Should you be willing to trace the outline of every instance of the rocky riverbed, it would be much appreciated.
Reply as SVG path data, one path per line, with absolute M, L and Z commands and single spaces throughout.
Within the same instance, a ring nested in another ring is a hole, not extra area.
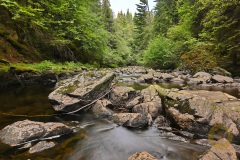
M 230 159 L 236 159 L 235 155 L 240 153 L 238 147 L 239 142 L 240 116 L 240 102 L 239 98 L 240 86 L 239 79 L 230 77 L 228 72 L 218 68 L 209 73 L 205 72 L 199 72 L 193 75 L 185 71 L 166 72 L 149 69 L 142 67 L 127 67 L 113 70 L 109 69 L 83 71 L 69 78 L 58 81 L 55 89 L 48 97 L 54 108 L 59 114 L 68 115 L 89 112 L 93 114 L 98 118 L 105 118 L 121 126 L 139 129 L 151 126 L 158 128 L 159 132 L 159 138 L 163 138 L 180 141 L 186 143 L 192 143 L 212 147 L 205 155 L 196 157 L 204 159 L 218 159 L 216 158 L 210 158 L 214 152 L 224 156 L 231 153 Z M 30 148 L 29 152 L 32 153 L 53 147 L 55 143 L 43 141 L 47 138 L 72 133 L 75 129 L 60 123 L 47 123 L 25 120 L 14 123 L 3 128 L 0 132 L 0 138 L 2 142 L 13 146 Z M 230 147 L 223 151 L 213 145 L 224 145 L 228 142 Z M 223 92 L 225 88 L 230 88 L 232 92 Z M 33 141 L 37 142 L 34 147 L 28 143 Z M 166 87 L 162 84 L 172 84 Z

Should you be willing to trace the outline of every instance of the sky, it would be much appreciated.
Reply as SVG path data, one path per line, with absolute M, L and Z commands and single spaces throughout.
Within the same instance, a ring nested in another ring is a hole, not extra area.
M 136 11 L 136 5 L 134 4 L 139 4 L 140 2 L 140 0 L 110 0 L 111 8 L 113 11 L 115 15 L 116 16 L 118 12 L 120 12 L 122 9 L 123 13 L 126 13 L 128 8 L 130 11 L 131 12 L 134 14 Z M 150 10 L 152 10 L 155 4 L 155 2 L 152 2 L 155 0 L 148 0 Z

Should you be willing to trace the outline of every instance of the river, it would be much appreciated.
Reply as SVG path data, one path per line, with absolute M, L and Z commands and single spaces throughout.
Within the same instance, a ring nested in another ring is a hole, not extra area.
M 195 159 L 206 150 L 206 147 L 186 142 L 182 142 L 160 138 L 158 129 L 154 127 L 149 127 L 142 129 L 132 129 L 119 126 L 106 119 L 100 119 L 89 113 L 84 112 L 71 115 L 53 115 L 55 112 L 48 101 L 48 94 L 53 90 L 53 86 L 48 87 L 40 86 L 33 86 L 29 87 L 10 91 L 1 91 L 0 96 L 0 100 L 1 104 L 0 109 L 0 113 L 10 113 L 22 116 L 2 116 L 0 120 L 0 129 L 19 120 L 27 119 L 44 122 L 61 122 L 74 128 L 74 133 L 51 140 L 57 144 L 54 148 L 35 154 L 29 154 L 27 150 L 19 150 L 15 148 L 11 148 L 4 144 L 0 144 L 0 159 L 8 160 L 11 159 L 57 159 L 82 160 L 124 160 L 136 152 L 146 151 L 159 159 L 166 160 L 191 160 Z M 37 117 L 32 117 L 30 116 L 41 115 Z M 29 117 L 23 116 L 28 115 Z

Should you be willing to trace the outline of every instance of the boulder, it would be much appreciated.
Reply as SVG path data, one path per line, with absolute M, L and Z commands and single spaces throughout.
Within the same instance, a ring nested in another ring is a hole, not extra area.
M 143 102 L 143 96 L 138 96 L 136 97 L 132 100 L 126 104 L 126 108 L 128 109 L 132 109 L 134 106 Z
M 215 75 L 212 77 L 212 81 L 216 83 L 232 83 L 233 82 L 233 78 L 225 76 L 219 75 Z
M 156 101 L 160 103 L 161 103 L 161 97 L 160 99 L 159 94 L 155 87 L 152 85 L 151 84 L 148 88 L 144 89 L 141 91 L 141 95 L 143 96 L 143 102 L 149 102 Z
M 130 157 L 129 156 L 128 160 L 156 160 L 158 159 L 154 157 L 145 151 L 141 152 L 140 153 L 138 152 L 134 154 Z
M 142 90 L 141 93 L 141 94 L 143 98 L 143 103 L 138 104 L 134 106 L 132 111 L 135 113 L 148 114 L 149 114 L 154 118 L 156 118 L 158 114 L 158 113 L 162 112 L 162 105 L 161 98 L 160 98 L 156 89 L 153 85 L 152 85 L 147 88 Z
M 169 123 L 168 125 L 167 121 L 165 117 L 160 115 L 160 116 L 157 117 L 154 121 L 153 125 L 158 128 L 161 127 L 169 127 Z
M 136 113 L 116 113 L 118 114 L 113 114 L 112 120 L 117 124 L 120 125 L 130 127 L 136 128 L 141 127 L 143 127 L 147 125 L 149 121 L 149 119 L 148 115 L 144 114 Z
M 148 114 L 148 113 L 154 118 L 156 118 L 159 112 L 162 108 L 161 109 L 162 105 L 162 104 L 156 101 L 151 101 L 153 102 L 147 102 L 139 104 L 134 106 L 132 111 L 135 113 Z
M 31 154 L 43 151 L 54 147 L 55 145 L 55 143 L 53 142 L 42 141 L 40 142 L 39 142 L 35 145 L 29 149 L 29 153 Z
M 215 74 L 217 74 L 225 76 L 232 76 L 232 74 L 226 70 L 220 67 L 216 67 L 212 69 L 212 73 Z
M 184 80 L 181 78 L 178 77 L 176 78 L 171 79 L 171 82 L 175 83 L 179 83 L 180 84 L 184 83 Z
M 105 117 L 108 117 L 112 115 L 113 113 L 113 111 L 108 108 L 108 106 L 112 106 L 112 103 L 110 101 L 103 99 L 105 100 L 99 100 L 93 105 L 92 110 L 94 114 L 98 117 L 103 117 L 101 118 Z
M 71 133 L 72 131 L 69 127 L 61 123 L 54 123 L 52 122 L 48 123 L 38 122 L 27 120 L 23 120 L 25 121 L 19 121 L 7 126 L 0 131 L 0 138 L 2 142 L 11 146 L 16 146 L 32 141 L 36 141 L 40 139 L 52 137 L 61 135 Z
M 211 129 L 222 130 L 234 136 L 233 140 L 238 141 L 240 125 L 240 102 L 234 97 L 225 93 L 218 91 L 193 90 L 182 90 L 164 89 L 159 86 L 155 85 L 154 86 L 165 99 L 164 103 L 167 116 L 172 123 L 170 124 L 178 127 L 183 130 L 207 136 Z
M 191 84 L 198 84 L 209 83 L 212 77 L 212 75 L 208 73 L 204 72 L 198 72 L 192 77 L 194 78 L 190 78 L 188 83 Z
M 114 74 L 113 72 L 103 71 L 91 71 L 87 72 L 84 72 L 78 75 L 71 79 L 68 79 L 63 81 L 58 84 L 59 87 L 55 90 L 48 96 L 49 100 L 53 105 L 53 107 L 56 111 L 60 111 L 69 112 L 76 110 L 89 103 L 102 95 L 108 88 L 110 88 L 111 83 L 114 78 Z
M 217 141 L 217 142 L 213 144 L 211 148 L 203 155 L 201 156 L 200 160 L 221 160 L 219 159 L 226 160 L 237 160 L 237 158 L 235 150 L 233 146 L 224 138 Z
M 153 83 L 154 81 L 154 77 L 152 73 L 149 73 L 145 74 L 140 77 L 139 76 L 139 80 L 143 81 L 143 79 L 145 83 Z
M 125 105 L 128 101 L 134 97 L 136 93 L 134 89 L 132 87 L 120 86 L 116 86 L 116 88 L 115 86 L 111 92 L 110 96 L 111 102 L 115 105 L 122 106 L 120 105 Z

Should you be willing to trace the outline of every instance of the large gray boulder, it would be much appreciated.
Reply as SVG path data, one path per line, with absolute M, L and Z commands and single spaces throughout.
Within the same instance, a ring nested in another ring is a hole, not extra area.
M 190 78 L 188 83 L 191 84 L 198 84 L 209 83 L 212 77 L 212 75 L 208 73 L 204 72 L 198 72 L 192 77 L 194 78 Z
M 154 118 L 156 118 L 158 114 L 161 109 L 162 106 L 161 103 L 160 103 L 156 101 L 151 101 L 153 102 L 148 102 L 139 104 L 133 107 L 133 112 L 136 113 L 148 114 L 148 113 Z
M 113 114 L 112 120 L 117 124 L 123 126 L 131 127 L 136 128 L 143 127 L 147 125 L 149 121 L 149 119 L 148 115 L 144 114 L 136 113 L 115 113 L 117 114 Z
M 201 156 L 200 160 L 237 160 L 237 158 L 235 150 L 233 146 L 224 138 L 223 138 L 214 143 L 210 149 L 203 155 Z
M 69 127 L 61 123 L 52 123 L 54 122 L 48 123 L 38 122 L 27 120 L 23 120 L 25 121 L 19 121 L 7 126 L 0 131 L 0 138 L 2 142 L 11 146 L 18 146 L 18 145 L 26 143 L 30 141 L 36 141 L 42 139 L 61 135 L 71 133 L 72 131 Z
M 114 105 L 121 106 L 125 105 L 128 101 L 134 97 L 136 93 L 134 89 L 132 87 L 120 86 L 116 86 L 116 88 L 115 86 L 111 92 L 110 97 L 111 101 Z
M 94 114 L 98 117 L 102 117 L 102 118 L 111 116 L 113 113 L 113 111 L 112 110 L 108 108 L 108 106 L 112 106 L 112 103 L 109 101 L 105 99 L 103 100 L 99 100 L 93 105 L 92 110 Z
M 226 76 L 218 75 L 214 75 L 212 78 L 213 82 L 220 83 L 233 83 L 233 78 Z
M 181 90 L 165 89 L 155 85 L 160 94 L 165 97 L 165 110 L 168 118 L 169 118 L 173 125 L 178 127 L 184 130 L 198 134 L 207 135 L 212 128 L 216 128 L 218 130 L 224 130 L 229 133 L 234 137 L 234 141 L 238 141 L 240 125 L 240 101 L 237 100 L 237 98 L 225 93 L 218 91 L 193 90 Z
M 111 83 L 115 76 L 113 72 L 103 71 L 88 71 L 90 72 L 85 72 L 78 75 L 71 79 L 68 79 L 58 84 L 61 85 L 48 96 L 49 100 L 53 105 L 53 108 L 57 111 L 62 111 L 67 112 L 74 111 L 87 104 L 99 97 L 101 95 L 110 87 Z
M 149 114 L 154 118 L 156 118 L 158 114 L 162 112 L 162 105 L 161 98 L 160 98 L 158 93 L 156 89 L 153 85 L 152 85 L 145 89 L 144 89 L 141 91 L 142 103 L 137 104 L 135 103 L 135 105 L 132 110 L 134 113 Z M 137 99 L 135 99 L 129 104 L 134 104 L 134 102 L 140 102 L 135 100 Z

